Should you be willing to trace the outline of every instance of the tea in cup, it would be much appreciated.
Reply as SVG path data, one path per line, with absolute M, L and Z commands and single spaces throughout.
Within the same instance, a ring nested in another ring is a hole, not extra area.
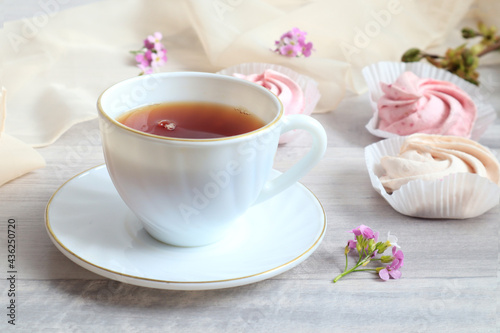
M 284 116 L 282 104 L 277 97 L 265 88 L 241 79 L 217 74 L 190 72 L 175 72 L 139 76 L 116 84 L 103 92 L 98 101 L 99 120 L 106 166 L 117 191 L 128 207 L 142 222 L 146 231 L 159 241 L 176 246 L 202 246 L 222 240 L 237 224 L 239 219 L 250 207 L 276 195 L 295 183 L 320 161 L 326 149 L 326 134 L 320 123 L 311 117 L 302 115 Z M 294 129 L 304 129 L 312 135 L 313 143 L 308 153 L 287 171 L 274 179 L 269 180 L 280 135 Z

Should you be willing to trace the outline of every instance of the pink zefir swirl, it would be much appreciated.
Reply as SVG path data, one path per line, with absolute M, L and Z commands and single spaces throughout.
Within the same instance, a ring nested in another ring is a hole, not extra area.
M 378 101 L 379 122 L 378 129 L 404 136 L 416 133 L 420 133 L 459 136 L 469 138 L 476 118 L 477 110 L 475 104 L 467 93 L 460 88 L 450 82 L 420 78 L 411 72 L 405 72 L 392 84 L 381 83 L 382 90 L 385 94 Z
M 234 72 L 233 76 L 253 82 L 266 88 L 276 95 L 280 100 L 283 105 L 285 114 L 289 115 L 294 114 L 299 114 L 303 112 L 305 104 L 303 91 L 297 83 L 289 77 L 281 73 L 271 69 L 267 69 L 262 74 L 255 74 L 245 75 Z

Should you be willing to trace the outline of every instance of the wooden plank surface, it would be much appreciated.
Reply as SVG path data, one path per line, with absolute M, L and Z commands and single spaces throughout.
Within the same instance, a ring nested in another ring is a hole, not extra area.
M 498 224 L 500 208 L 496 208 L 475 219 L 436 221 L 406 217 L 394 211 L 371 187 L 364 162 L 363 146 L 379 140 L 366 132 L 364 125 L 370 115 L 365 96 L 347 98 L 335 112 L 315 116 L 328 130 L 329 146 L 325 159 L 301 181 L 320 198 L 328 217 L 328 230 L 320 247 L 308 260 L 288 272 L 260 283 L 231 289 L 194 292 L 155 290 L 125 284 L 102 278 L 76 265 L 59 252 L 50 241 L 44 227 L 44 208 L 50 196 L 67 178 L 103 162 L 96 120 L 74 126 L 53 145 L 39 150 L 47 161 L 47 166 L 0 187 L 0 210 L 2 249 L 2 274 L 6 274 L 6 220 L 14 217 L 18 226 L 18 315 L 16 328 L 20 331 L 101 332 L 112 330 L 136 332 L 145 330 L 189 332 L 300 331 L 322 332 L 345 331 L 352 327 L 356 330 L 392 331 L 397 327 L 406 332 L 494 332 L 497 318 L 498 284 Z M 398 236 L 406 257 L 402 280 L 382 282 L 370 273 L 352 274 L 334 285 L 330 282 L 342 269 L 344 264 L 343 247 L 351 235 L 345 232 L 361 223 L 367 224 L 383 234 L 390 231 Z M 276 169 L 284 170 L 307 150 L 309 139 L 303 135 L 300 140 L 280 148 L 276 160 Z M 481 141 L 488 142 L 497 153 L 500 149 L 500 123 L 498 119 Z M 4 303 L 8 286 L 4 279 L 2 290 Z M 5 318 L 0 325 L 7 327 Z

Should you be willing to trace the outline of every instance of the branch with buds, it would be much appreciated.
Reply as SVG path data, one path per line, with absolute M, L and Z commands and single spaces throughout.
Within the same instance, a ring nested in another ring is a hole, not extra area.
M 417 48 L 411 48 L 404 53 L 401 60 L 404 62 L 417 62 L 424 59 L 436 67 L 444 69 L 476 85 L 479 85 L 479 73 L 476 71 L 479 64 L 479 58 L 488 53 L 496 50 L 500 50 L 500 35 L 497 35 L 497 29 L 495 26 L 487 27 L 483 22 L 478 22 L 478 31 L 467 27 L 462 29 L 462 37 L 465 39 L 480 38 L 479 42 L 467 48 L 467 43 L 461 45 L 454 49 L 450 48 L 447 50 L 444 56 L 435 55 L 424 52 Z

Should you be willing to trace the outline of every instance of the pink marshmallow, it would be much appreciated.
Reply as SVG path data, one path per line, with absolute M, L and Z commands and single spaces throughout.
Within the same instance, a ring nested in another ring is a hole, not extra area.
M 411 72 L 405 72 L 392 84 L 381 83 L 381 87 L 384 94 L 378 101 L 379 129 L 403 136 L 415 133 L 421 133 L 459 136 L 469 138 L 476 117 L 477 111 L 475 104 L 467 93 L 455 85 L 449 82 L 420 78 Z

